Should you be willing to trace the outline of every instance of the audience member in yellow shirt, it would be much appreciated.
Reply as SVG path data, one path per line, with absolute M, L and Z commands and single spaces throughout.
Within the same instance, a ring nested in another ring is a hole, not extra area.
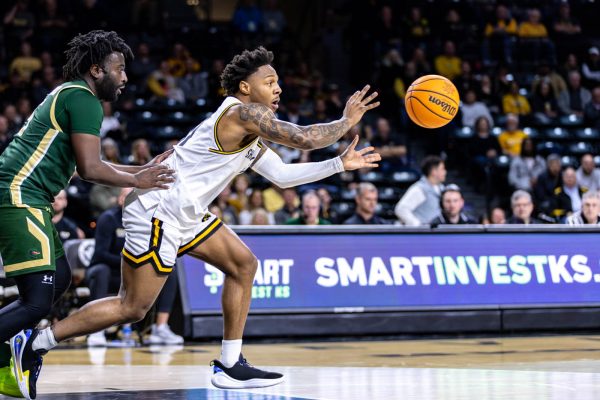
M 519 117 L 515 114 L 508 114 L 507 117 L 506 128 L 499 136 L 498 140 L 504 154 L 513 157 L 519 156 L 521 153 L 521 146 L 523 141 L 527 136 L 519 127 Z
M 519 86 L 517 82 L 513 81 L 510 86 L 510 92 L 505 94 L 502 99 L 502 107 L 503 113 L 508 114 L 510 113 L 522 116 L 530 115 L 531 111 L 531 107 L 529 102 L 527 98 L 519 93 Z
M 21 51 L 20 55 L 14 58 L 10 65 L 9 70 L 10 74 L 16 73 L 20 76 L 23 81 L 28 82 L 31 80 L 31 76 L 33 73 L 42 69 L 42 63 L 40 59 L 32 55 L 32 48 L 29 42 L 22 42 L 21 47 Z
M 546 28 L 541 21 L 541 14 L 539 10 L 534 8 L 528 11 L 528 19 L 524 21 L 519 25 L 518 34 L 519 38 L 532 38 L 536 39 L 541 38 L 548 38 L 548 33 Z
M 451 41 L 446 41 L 444 44 L 444 50 L 443 54 L 436 57 L 434 63 L 435 69 L 438 74 L 444 76 L 449 79 L 452 80 L 457 77 L 461 74 L 461 58 L 456 55 L 456 51 L 455 44 Z

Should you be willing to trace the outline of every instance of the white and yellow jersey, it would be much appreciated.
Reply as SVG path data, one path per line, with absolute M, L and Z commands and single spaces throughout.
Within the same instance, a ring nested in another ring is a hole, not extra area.
M 205 120 L 189 132 L 174 148 L 173 154 L 162 163 L 169 166 L 176 171 L 176 181 L 170 185 L 168 190 L 155 189 L 143 190 L 137 190 L 142 205 L 147 209 L 156 207 L 154 217 L 178 227 L 185 227 L 198 223 L 210 204 L 235 176 L 247 170 L 259 153 L 262 146 L 258 138 L 242 148 L 235 151 L 224 151 L 218 140 L 217 133 L 217 126 L 221 118 L 230 107 L 242 103 L 236 97 L 227 97 L 213 115 Z

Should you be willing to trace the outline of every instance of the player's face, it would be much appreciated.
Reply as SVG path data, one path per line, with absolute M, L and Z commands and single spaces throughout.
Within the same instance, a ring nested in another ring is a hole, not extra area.
M 250 101 L 263 104 L 269 106 L 274 112 L 277 111 L 281 93 L 282 91 L 278 83 L 278 76 L 274 68 L 269 65 L 262 65 L 256 72 L 249 76 L 248 81 L 250 85 Z
M 112 52 L 105 60 L 104 65 L 100 66 L 102 67 L 103 74 L 100 79 L 97 80 L 96 85 L 97 93 L 100 100 L 111 102 L 116 101 L 122 90 L 127 82 L 127 76 L 125 72 L 125 60 L 123 54 L 119 52 Z

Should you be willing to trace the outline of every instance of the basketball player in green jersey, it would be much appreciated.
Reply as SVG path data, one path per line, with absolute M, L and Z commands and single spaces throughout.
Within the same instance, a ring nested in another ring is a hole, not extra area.
M 110 164 L 101 160 L 99 131 L 103 117 L 101 101 L 115 101 L 126 84 L 125 60 L 133 58 L 132 49 L 114 32 L 94 31 L 76 37 L 69 43 L 63 73 L 66 82 L 54 89 L 36 109 L 0 157 L 0 251 L 6 276 L 15 280 L 19 290 L 19 299 L 0 310 L 0 345 L 22 330 L 32 328 L 49 312 L 53 304 L 70 285 L 71 274 L 60 240 L 52 223 L 51 203 L 58 192 L 66 187 L 75 170 L 84 179 L 96 183 L 124 187 L 151 188 L 164 188 L 173 181 L 171 169 L 157 164 L 169 154 L 161 155 L 145 166 L 123 166 Z M 38 373 L 37 360 L 21 359 L 23 350 L 18 337 L 11 341 L 14 365 L 25 366 L 25 370 L 15 367 L 14 373 L 25 398 L 35 398 L 35 380 Z

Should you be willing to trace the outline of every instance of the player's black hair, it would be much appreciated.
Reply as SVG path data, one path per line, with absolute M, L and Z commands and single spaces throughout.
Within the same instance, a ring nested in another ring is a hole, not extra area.
M 225 68 L 221 76 L 221 84 L 227 95 L 233 95 L 238 92 L 240 82 L 246 79 L 263 65 L 270 65 L 274 58 L 273 53 L 261 46 L 251 51 L 245 50 L 240 54 L 236 55 L 230 63 Z
M 63 76 L 66 81 L 69 81 L 83 78 L 93 64 L 101 65 L 107 56 L 114 52 L 121 52 L 127 61 L 134 58 L 132 51 L 122 38 L 113 31 L 94 30 L 84 34 L 79 34 L 70 41 L 65 52 L 66 58 L 66 62 L 63 68 Z
M 424 176 L 429 176 L 432 170 L 437 167 L 442 163 L 444 162 L 440 157 L 432 155 L 428 156 L 426 156 L 423 160 L 421 164 L 421 171 Z

